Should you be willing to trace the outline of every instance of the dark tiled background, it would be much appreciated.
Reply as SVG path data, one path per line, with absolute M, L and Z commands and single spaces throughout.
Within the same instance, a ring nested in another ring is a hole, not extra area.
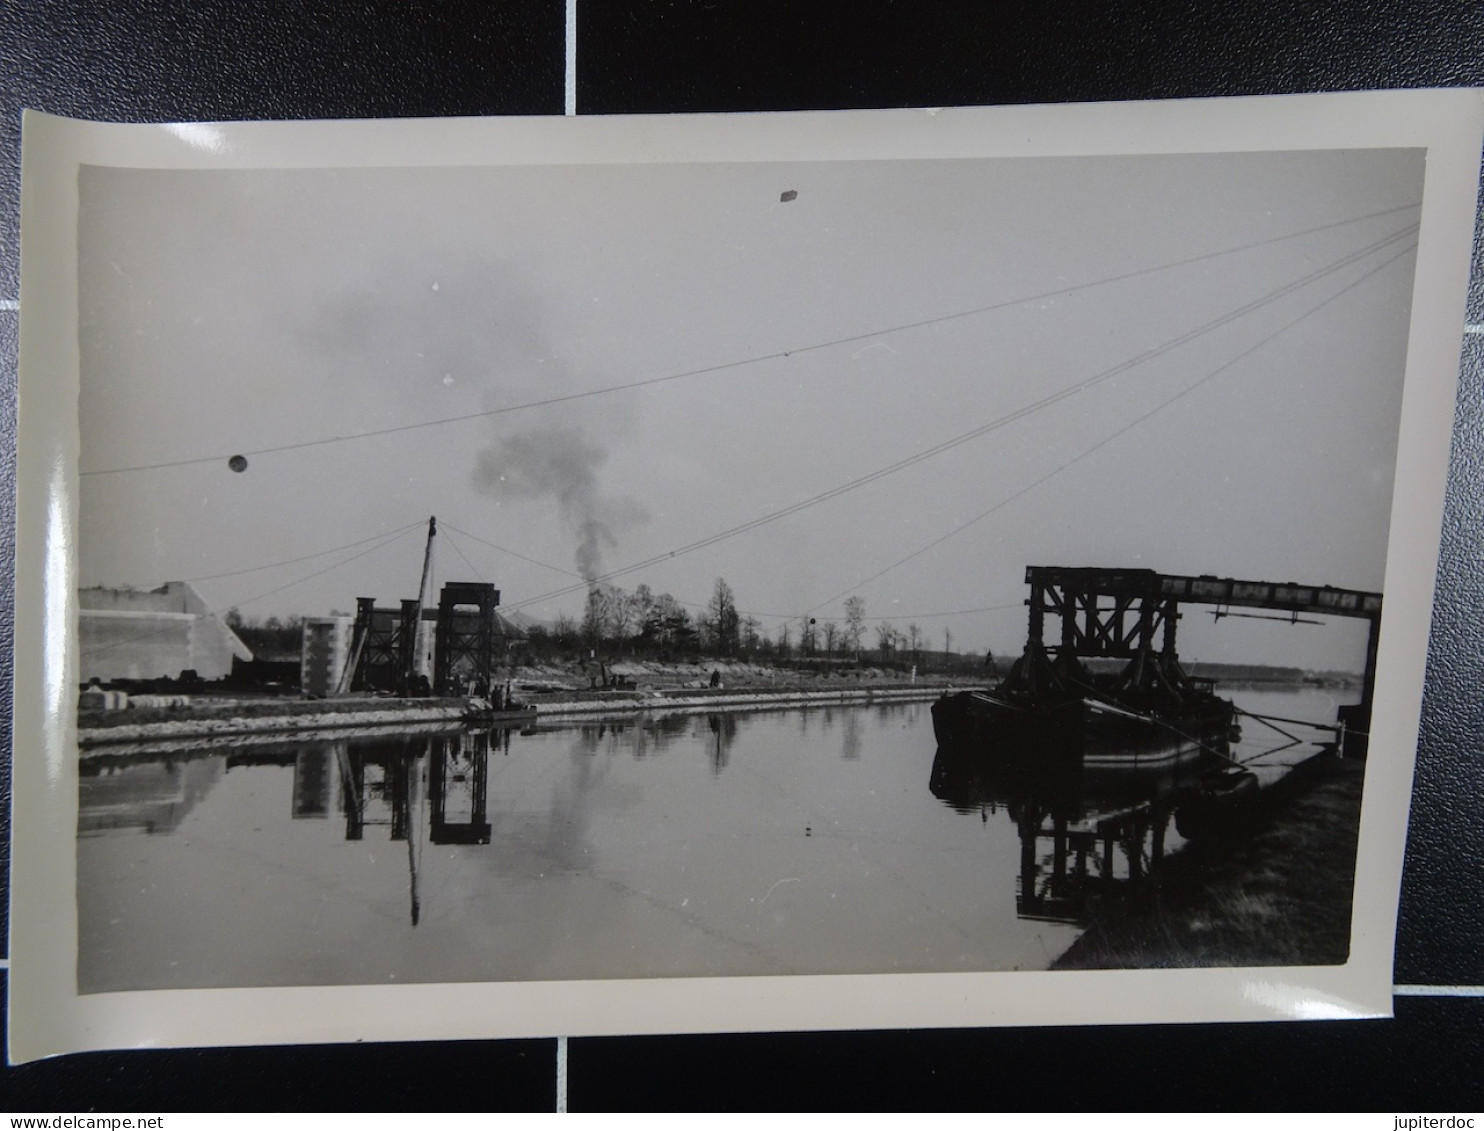
M 1289 0 L 1127 0 L 1121 3 L 969 3 L 864 1 L 838 6 L 762 0 L 607 0 L 579 3 L 578 108 L 583 114 L 989 104 L 1210 96 L 1484 84 L 1484 6 L 1420 0 L 1322 6 Z M 599 1039 L 571 1041 L 569 1107 L 579 1109 L 810 1108 L 1170 1109 L 1479 1109 L 1484 1093 L 1484 1000 L 1435 996 L 1399 999 L 1394 1022 Z M 273 6 L 222 0 L 29 0 L 0 5 L 0 299 L 16 296 L 19 108 L 127 121 L 560 113 L 563 107 L 563 0 L 415 0 L 394 4 L 308 2 Z M 1484 613 L 1484 336 L 1466 343 L 1398 943 L 1396 982 L 1414 985 L 1484 984 L 1484 652 L 1477 640 Z M 0 1109 L 550 1109 L 554 1099 L 555 1042 L 533 1041 L 90 1054 L 0 1071 Z M 16 314 L 0 312 L 0 702 L 10 701 Z M 1484 321 L 1484 277 L 1477 238 L 1469 321 Z M 0 843 L 8 846 L 9 764 L 0 759 Z

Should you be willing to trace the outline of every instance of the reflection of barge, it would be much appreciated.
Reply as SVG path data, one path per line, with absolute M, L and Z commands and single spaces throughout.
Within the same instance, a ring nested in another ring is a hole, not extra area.
M 1153 762 L 1089 757 L 1094 746 L 1085 747 L 1083 759 L 1043 757 L 1044 745 L 1028 749 L 1001 742 L 991 758 L 969 745 L 940 745 L 933 763 L 929 785 L 932 795 L 962 813 L 978 812 L 987 823 L 991 814 L 1002 811 L 1016 829 L 1020 842 L 1020 864 L 1016 894 L 1018 917 L 1087 926 L 1102 900 L 1134 889 L 1186 841 L 1239 831 L 1250 817 L 1259 791 L 1256 775 L 1226 762 L 1222 748 L 1168 743 L 1180 756 Z
M 1015 905 L 1019 918 L 1086 925 L 1100 899 L 1131 889 L 1158 869 L 1167 853 L 1180 845 L 1169 841 L 1172 816 L 1178 821 L 1179 806 L 1197 793 L 1204 777 L 1217 769 L 1217 756 L 1197 750 L 1192 759 L 1153 767 L 1089 767 L 1068 759 L 1046 759 L 999 750 L 999 756 L 988 759 L 969 747 L 939 746 L 929 782 L 932 794 L 961 812 L 979 812 L 987 822 L 991 812 L 1002 812 L 1016 828 L 1020 844 L 1020 862 Z

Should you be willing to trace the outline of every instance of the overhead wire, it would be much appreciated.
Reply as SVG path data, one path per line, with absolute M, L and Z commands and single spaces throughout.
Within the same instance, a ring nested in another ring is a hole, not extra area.
M 452 528 L 445 524 L 442 531 L 447 539 L 449 545 L 480 582 L 486 582 L 486 578 L 472 563 L 452 536 L 453 532 Z
M 538 595 L 519 604 L 527 605 L 557 598 L 587 587 L 700 550 L 815 506 L 913 466 L 1068 399 L 1226 325 L 1338 271 L 1416 232 L 1418 225 L 1414 224 L 1392 233 L 1230 311 L 1094 375 L 919 452 L 814 495 L 664 553 L 604 573 L 586 581 Z
M 299 563 L 354 548 L 384 538 L 392 538 L 424 524 L 415 522 L 393 531 L 384 531 L 376 535 L 339 546 L 298 557 L 220 573 L 189 577 L 182 579 L 193 583 L 228 578 Z
M 795 617 L 807 616 L 840 599 L 854 593 L 910 561 L 920 556 L 1000 510 L 1113 442 L 1204 385 L 1350 291 L 1414 250 L 1416 245 L 1411 245 L 1383 262 L 1209 373 L 1110 435 L 999 502 L 994 506 L 851 587 L 830 597 Z
M 932 457 L 957 445 L 978 437 L 988 431 L 1004 425 L 1085 389 L 1114 375 L 1125 371 L 1166 351 L 1211 331 L 1261 306 L 1272 302 L 1320 277 L 1334 272 L 1415 231 L 1417 225 L 1411 225 L 1406 228 L 1378 240 L 1335 263 L 1319 269 L 1261 298 L 1236 309 L 1211 322 L 1186 333 L 1157 347 L 1093 377 L 1016 411 L 968 433 L 963 434 L 889 466 L 815 496 L 731 529 L 654 558 L 606 574 L 591 581 L 574 572 L 527 556 L 445 523 L 445 528 L 488 547 L 534 565 L 557 572 L 576 579 L 580 583 L 521 603 L 528 604 L 548 599 L 586 587 L 590 584 L 608 584 L 613 577 L 698 549 L 793 513 L 848 491 Z M 856 591 L 894 569 L 931 549 L 965 529 L 1044 482 L 1112 441 L 1175 401 L 1204 382 L 1200 382 L 1170 400 L 1163 403 L 1150 413 L 1145 415 L 1067 463 L 1003 501 L 999 504 L 926 546 L 918 550 L 881 571 L 862 581 L 842 595 Z M 185 579 L 193 582 L 221 579 L 284 566 L 310 560 L 376 541 L 381 543 L 364 552 L 368 555 L 398 539 L 403 535 L 422 525 L 418 522 L 409 524 L 396 530 L 376 535 L 337 547 L 294 558 L 226 572 L 208 575 L 199 575 Z M 243 604 L 251 603 L 338 568 L 366 554 L 358 554 L 325 568 L 238 603 Z M 837 598 L 832 597 L 808 610 L 805 614 L 790 614 L 759 612 L 749 612 L 747 615 L 783 620 L 814 612 Z M 477 570 L 462 551 L 455 543 L 454 547 L 468 567 L 477 574 Z M 703 608 L 705 604 L 693 602 L 678 602 L 692 607 Z M 1397 211 L 1404 210 L 1399 208 L 1373 214 L 1365 219 Z M 1319 306 L 1325 305 L 1350 288 L 1347 287 Z M 1344 223 L 1357 222 L 1352 219 L 1323 227 L 1334 227 Z M 1315 311 L 1311 311 L 1288 325 L 1293 325 Z M 942 614 L 922 614 L 923 617 L 942 615 L 957 615 L 952 613 Z M 1393 257 L 1380 266 L 1384 267 L 1399 257 Z M 1259 348 L 1272 338 L 1266 339 L 1253 349 Z M 1248 350 L 1229 365 L 1253 351 Z M 866 618 L 872 620 L 890 618 Z M 1278 334 L 1289 327 L 1285 326 Z M 1279 239 L 1295 238 L 1291 236 Z M 1090 286 L 1095 284 L 1085 284 L 1082 286 Z M 1369 278 L 1369 273 L 1362 278 Z
M 444 523 L 442 529 L 450 530 L 464 537 L 533 565 L 566 575 L 583 582 L 584 587 L 590 583 L 581 574 L 516 552 Z M 617 586 L 605 581 L 594 581 L 593 584 L 600 584 L 605 587 L 630 596 L 634 595 L 635 591 L 622 586 Z M 681 600 L 676 598 L 676 603 L 686 607 L 701 609 L 708 607 L 708 603 Z M 745 615 L 785 618 L 793 614 L 777 614 L 750 612 Z M 465 558 L 471 569 L 476 568 Z
M 530 564 L 575 578 L 582 576 L 574 571 L 535 559 L 453 526 L 445 522 L 443 528 L 485 546 Z
M 585 587 L 589 584 L 582 575 L 574 571 L 532 558 L 494 543 L 444 522 L 442 528 L 523 561 L 582 581 Z M 677 604 L 688 608 L 703 609 L 709 607 L 707 602 L 686 601 L 674 598 Z M 633 596 L 635 591 L 606 582 L 595 582 L 625 595 Z M 756 616 L 770 616 L 785 619 L 791 614 L 773 614 L 747 612 L 743 615 Z M 477 575 L 478 571 L 455 544 L 455 549 L 469 566 Z
M 404 529 L 397 535 L 389 538 L 368 549 L 298 578 L 253 597 L 231 603 L 231 607 L 238 607 L 256 602 L 335 570 L 354 561 L 379 551 L 399 541 L 422 524 L 418 523 Z
M 874 623 L 897 620 L 916 621 L 951 616 L 971 615 L 1025 606 L 1024 600 L 976 608 L 930 612 L 895 613 L 882 615 L 864 616 L 861 620 Z M 789 614 L 786 619 L 796 620 L 818 610 L 819 606 L 804 614 Z
M 1015 298 L 909 322 L 669 374 L 453 416 L 234 452 L 118 467 L 79 471 L 82 477 L 113 475 L 214 463 L 236 456 L 261 456 L 402 433 L 530 410 L 720 373 L 747 366 L 827 349 L 1042 301 L 1251 250 L 1420 207 L 1415 202 L 1266 239 Z

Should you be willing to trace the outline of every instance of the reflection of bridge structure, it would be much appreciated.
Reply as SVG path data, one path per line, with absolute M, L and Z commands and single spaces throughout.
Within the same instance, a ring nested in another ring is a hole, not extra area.
M 1230 611 L 1239 608 L 1285 613 L 1295 623 L 1303 613 L 1364 619 L 1369 627 L 1361 703 L 1339 709 L 1346 756 L 1364 756 L 1372 707 L 1382 594 L 1324 586 L 1157 573 L 1153 570 L 1030 566 L 1026 571 L 1030 613 L 1024 679 L 1057 679 L 1057 673 L 1083 658 L 1117 658 L 1128 662 L 1114 691 L 1135 694 L 1157 687 L 1178 691 L 1186 680 L 1177 663 L 1176 641 L 1181 604 L 1212 605 L 1216 617 L 1249 615 Z M 1049 647 L 1042 642 L 1046 614 L 1060 618 L 1060 641 Z
M 487 817 L 488 766 L 490 748 L 490 732 L 478 731 L 447 738 L 436 738 L 431 741 L 429 751 L 428 787 L 431 809 L 429 839 L 433 844 L 490 844 L 492 829 Z
M 960 748 L 940 747 L 931 770 L 930 791 L 938 798 L 963 813 L 980 812 L 985 818 L 1003 808 L 1016 828 L 1020 843 L 1016 906 L 1020 918 L 1085 925 L 1095 900 L 1141 884 L 1165 859 L 1172 818 L 1193 797 L 1205 773 L 1222 762 L 1218 755 L 1198 750 L 1187 760 L 1157 770 L 1088 770 L 1079 766 L 1049 766 L 1026 761 L 997 765 Z
M 341 805 L 345 820 L 345 840 L 361 840 L 367 827 L 388 827 L 390 841 L 408 840 L 416 779 L 413 769 L 417 753 L 406 741 L 392 741 L 360 744 L 336 743 L 335 750 L 341 780 Z
M 1117 883 L 1137 884 L 1163 861 L 1167 831 L 1175 808 L 1173 798 L 1166 797 L 1122 810 L 1074 822 L 1033 803 L 1011 803 L 1009 810 L 1021 838 L 1021 853 L 1016 912 L 1022 918 L 1072 923 L 1085 923 L 1089 900 Z M 1050 840 L 1050 855 L 1042 855 L 1041 841 Z
M 433 844 L 488 844 L 492 833 L 487 817 L 488 767 L 491 732 L 484 730 L 428 738 L 415 744 L 402 739 L 378 743 L 335 743 L 341 783 L 341 805 L 346 821 L 345 840 L 362 840 L 367 827 L 387 827 L 390 841 L 404 841 L 411 835 L 412 817 L 417 805 L 418 768 L 425 753 L 427 758 L 426 783 L 429 816 L 428 839 Z M 301 792 L 296 780 L 296 797 Z
M 361 840 L 368 825 L 389 827 L 389 840 L 407 842 L 410 918 L 414 927 L 420 920 L 418 845 L 412 822 L 417 806 L 418 769 L 425 754 L 428 760 L 426 778 L 429 805 L 428 842 L 437 845 L 482 845 L 490 843 L 491 827 L 486 818 L 490 732 L 486 730 L 431 737 L 420 742 L 395 739 L 379 743 L 336 743 L 347 841 Z

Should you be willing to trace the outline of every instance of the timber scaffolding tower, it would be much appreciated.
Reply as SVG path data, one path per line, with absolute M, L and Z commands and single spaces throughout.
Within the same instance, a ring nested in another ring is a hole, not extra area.
M 1359 618 L 1369 623 L 1361 703 L 1338 708 L 1343 750 L 1347 757 L 1365 756 L 1373 702 L 1382 594 L 1330 587 L 1165 574 L 1150 570 L 1027 566 L 1029 622 L 1026 650 L 1004 681 L 1004 690 L 1035 695 L 1081 695 L 1075 685 L 1088 680 L 1084 659 L 1113 659 L 1126 661 L 1119 675 L 1101 689 L 1135 703 L 1150 697 L 1179 697 L 1199 687 L 1181 668 L 1175 648 L 1181 604 L 1215 605 L 1215 616 L 1236 615 L 1221 610 L 1249 608 L 1284 612 L 1295 624 L 1302 613 Z M 1060 618 L 1059 643 L 1047 646 L 1043 638 L 1047 613 Z
M 381 691 L 404 695 L 430 692 L 441 697 L 467 693 L 488 694 L 494 661 L 496 637 L 502 635 L 495 616 L 501 593 L 490 583 L 461 582 L 444 584 L 436 610 L 422 608 L 419 599 L 403 599 L 399 608 L 378 608 L 374 598 L 358 598 L 350 655 L 350 690 L 355 691 Z M 423 686 L 420 623 L 434 620 L 433 659 L 430 686 Z

